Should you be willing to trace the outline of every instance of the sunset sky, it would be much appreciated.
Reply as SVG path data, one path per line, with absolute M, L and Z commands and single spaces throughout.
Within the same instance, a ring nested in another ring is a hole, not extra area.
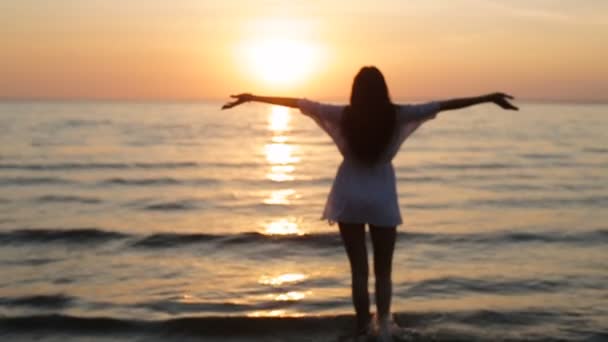
M 184 0 L 172 2 L 156 0 L 53 0 L 9 0 L 0 2 L 0 47 L 0 98 L 177 100 L 222 99 L 231 93 L 247 91 L 262 94 L 287 95 L 333 100 L 347 100 L 353 76 L 362 65 L 376 65 L 384 72 L 394 99 L 426 99 L 468 95 L 497 90 L 510 92 L 522 99 L 608 101 L 608 1 L 604 0 L 407 0 L 346 1 L 304 0 L 298 1 Z

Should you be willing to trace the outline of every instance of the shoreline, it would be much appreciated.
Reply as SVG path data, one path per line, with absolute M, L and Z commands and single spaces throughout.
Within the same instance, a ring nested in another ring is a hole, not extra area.
M 209 341 L 339 341 L 349 336 L 354 326 L 354 315 L 286 317 L 210 316 L 173 318 L 166 320 L 130 320 L 106 317 L 83 317 L 55 314 L 44 315 L 9 317 L 0 317 L 0 335 L 9 340 L 66 341 L 79 341 L 83 339 L 90 341 L 190 341 L 202 340 Z M 395 320 L 401 326 L 413 332 L 415 337 L 406 340 L 413 341 L 533 341 L 555 340 L 558 331 L 526 330 L 526 322 L 534 317 L 522 317 L 516 312 L 512 313 L 485 311 L 457 312 L 443 314 L 433 313 L 395 313 Z M 587 340 L 598 340 L 608 337 L 608 331 L 589 331 Z M 502 329 L 491 334 L 485 329 L 474 328 L 466 323 L 474 323 L 478 326 L 503 325 Z M 573 341 L 580 340 L 580 335 L 571 339 L 562 336 L 556 339 L 562 341 Z M 538 317 L 551 313 L 547 312 L 537 312 Z

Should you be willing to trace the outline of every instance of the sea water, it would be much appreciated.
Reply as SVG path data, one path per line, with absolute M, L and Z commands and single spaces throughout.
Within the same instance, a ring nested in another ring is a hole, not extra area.
M 229 111 L 219 111 L 220 103 L 5 102 L 0 104 L 0 336 L 21 339 L 111 338 L 128 340 L 161 335 L 163 340 L 190 335 L 208 340 L 242 336 L 249 340 L 264 336 L 311 339 L 311 331 L 324 332 L 316 340 L 333 339 L 351 325 L 350 270 L 336 227 L 319 219 L 341 156 L 334 145 L 312 120 L 291 109 L 250 103 Z M 502 111 L 490 105 L 439 114 L 408 139 L 394 161 L 404 224 L 399 227 L 393 267 L 393 309 L 400 324 L 417 330 L 424 338 L 473 340 L 522 339 L 602 340 L 608 338 L 608 105 L 520 103 L 520 112 Z

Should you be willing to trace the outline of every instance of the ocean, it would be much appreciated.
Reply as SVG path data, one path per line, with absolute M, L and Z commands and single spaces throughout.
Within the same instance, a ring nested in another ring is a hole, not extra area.
M 331 141 L 312 121 L 295 110 L 252 103 L 222 112 L 218 103 L 39 102 L 3 102 L 0 111 L 0 340 L 82 341 L 204 340 L 333 341 L 351 329 L 350 269 L 336 227 L 319 219 L 341 156 Z M 420 341 L 485 341 L 508 340 L 608 341 L 608 105 L 595 104 L 522 103 L 520 112 L 502 111 L 490 105 L 443 113 L 410 136 L 394 161 L 404 224 L 399 227 L 393 267 L 393 310 L 399 323 L 418 332 Z

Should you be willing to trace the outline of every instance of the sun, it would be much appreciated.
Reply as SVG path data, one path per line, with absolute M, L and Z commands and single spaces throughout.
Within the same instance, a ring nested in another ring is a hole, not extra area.
M 254 75 L 256 79 L 270 85 L 291 86 L 303 82 L 317 68 L 319 57 L 319 53 L 317 48 L 313 44 L 303 41 L 275 38 L 277 39 L 264 39 L 248 42 L 244 48 L 244 54 L 247 59 L 249 71 Z

